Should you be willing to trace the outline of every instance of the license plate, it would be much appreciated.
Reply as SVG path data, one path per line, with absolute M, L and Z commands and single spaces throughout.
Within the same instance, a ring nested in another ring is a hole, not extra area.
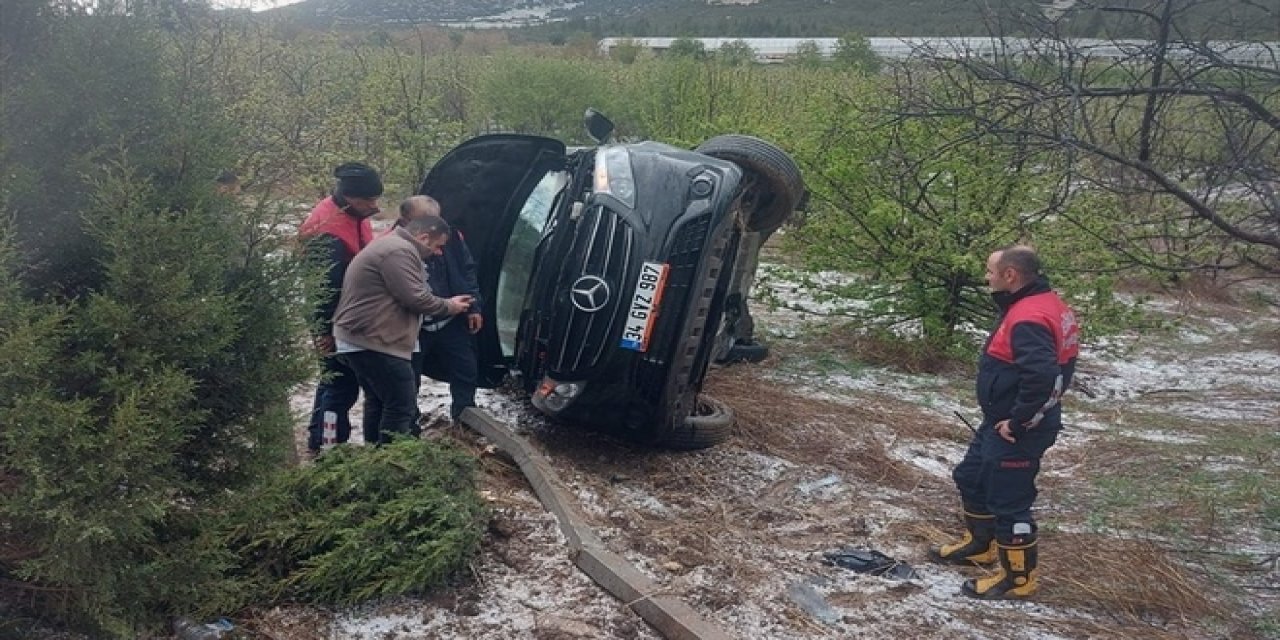
M 632 298 L 621 340 L 621 347 L 640 352 L 647 351 L 650 334 L 656 319 L 664 287 L 668 269 L 667 265 L 662 263 L 645 262 L 642 266 Z

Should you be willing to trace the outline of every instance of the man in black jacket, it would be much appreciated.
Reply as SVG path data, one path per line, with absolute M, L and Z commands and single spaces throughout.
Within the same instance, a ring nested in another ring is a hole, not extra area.
M 419 376 L 426 375 L 449 383 L 451 399 L 450 416 L 455 422 L 466 408 L 474 406 L 478 374 L 478 358 L 474 336 L 483 328 L 482 304 L 475 261 L 461 233 L 453 228 L 448 243 L 424 260 L 429 285 L 436 295 L 446 298 L 459 295 L 471 296 L 471 307 L 460 316 L 424 317 L 419 337 L 419 351 L 414 354 L 414 366 Z M 421 195 L 406 199 L 401 205 L 399 225 L 416 218 L 441 214 L 439 203 L 431 197 Z
M 996 574 L 963 583 L 962 593 L 982 599 L 1014 599 L 1032 596 L 1037 590 L 1037 539 L 1032 507 L 1037 494 L 1035 480 L 1043 453 L 1054 443 L 1062 427 L 1059 399 L 1070 384 L 1079 350 L 1079 328 L 1072 310 L 1060 299 L 1040 272 L 1040 262 L 1034 250 L 1025 246 L 1014 246 L 995 252 L 988 258 L 986 277 L 999 312 L 997 327 L 987 341 L 979 361 L 977 396 L 984 419 L 952 475 L 962 498 L 966 531 L 958 541 L 930 550 L 934 561 L 961 564 L 1000 562 Z

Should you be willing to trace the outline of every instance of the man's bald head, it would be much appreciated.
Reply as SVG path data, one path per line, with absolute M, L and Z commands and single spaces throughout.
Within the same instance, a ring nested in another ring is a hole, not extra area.
M 439 217 L 441 214 L 441 208 L 438 202 L 433 197 L 422 195 L 418 195 L 405 199 L 400 205 L 400 218 L 403 224 L 413 220 L 426 217 Z
M 1013 245 L 1000 250 L 999 262 L 1000 266 L 1015 269 L 1025 281 L 1030 281 L 1039 276 L 1042 268 L 1040 260 L 1036 252 L 1032 247 L 1025 245 Z
M 986 279 L 992 290 L 998 292 L 1002 291 L 1013 292 L 1032 282 L 1040 275 L 1041 265 L 1039 258 L 1034 249 L 1025 245 L 1014 245 L 993 252 L 989 257 L 987 263 Z

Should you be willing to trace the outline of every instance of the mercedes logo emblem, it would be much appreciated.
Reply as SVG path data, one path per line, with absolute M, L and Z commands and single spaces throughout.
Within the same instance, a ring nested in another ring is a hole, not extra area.
M 606 282 L 600 277 L 588 275 L 580 277 L 573 283 L 570 293 L 571 302 L 579 310 L 586 313 L 593 313 L 601 310 L 607 305 L 609 298 L 609 288 Z

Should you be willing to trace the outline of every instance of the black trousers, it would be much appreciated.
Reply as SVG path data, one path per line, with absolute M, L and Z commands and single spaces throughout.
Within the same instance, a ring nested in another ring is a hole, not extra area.
M 1015 523 L 1026 523 L 1036 530 L 1032 507 L 1038 494 L 1035 482 L 1044 452 L 1053 445 L 1061 429 L 1060 420 L 1046 419 L 1035 428 L 1016 436 L 1015 444 L 1004 440 L 994 429 L 995 420 L 985 419 L 973 438 L 963 459 L 953 471 L 953 478 L 962 498 L 966 510 L 978 514 L 990 514 L 995 516 L 997 540 L 1011 540 Z
M 312 412 L 308 426 L 308 448 L 316 452 L 322 447 L 324 414 L 331 411 L 336 415 L 337 441 L 343 443 L 348 441 L 351 430 L 350 411 L 358 399 L 360 387 L 354 372 L 334 354 L 322 358 L 322 382 L 317 386 Z
M 382 444 L 388 442 L 392 434 L 410 434 L 416 412 L 416 392 L 411 361 L 375 351 L 359 351 L 339 355 L 354 372 L 365 395 L 363 430 L 365 442 L 369 444 Z
M 419 331 L 420 351 L 414 354 L 414 366 L 418 381 L 423 374 L 449 382 L 451 400 L 450 417 L 456 420 L 465 408 L 475 406 L 475 398 L 478 376 L 478 360 L 474 336 L 467 331 L 467 320 L 465 315 L 455 317 L 443 327 L 436 331 Z

